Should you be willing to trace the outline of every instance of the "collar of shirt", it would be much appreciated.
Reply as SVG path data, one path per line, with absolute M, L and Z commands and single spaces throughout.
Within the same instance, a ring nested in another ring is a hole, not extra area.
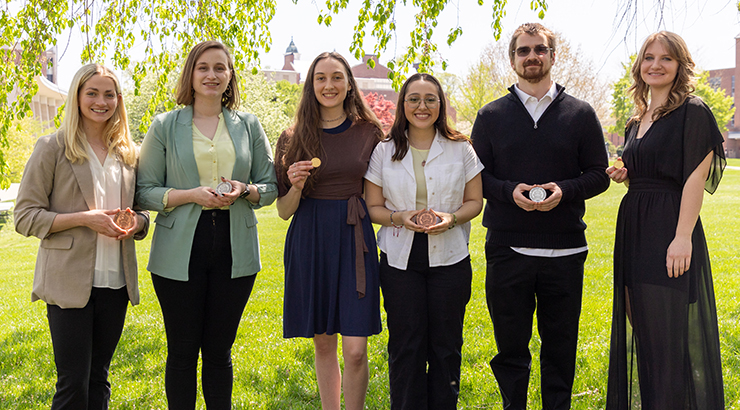
M 535 122 L 537 122 L 541 116 L 554 99 L 557 93 L 556 83 L 553 81 L 547 93 L 539 100 L 535 97 L 528 94 L 523 91 L 515 83 L 514 89 L 516 94 L 521 100 L 528 112 Z

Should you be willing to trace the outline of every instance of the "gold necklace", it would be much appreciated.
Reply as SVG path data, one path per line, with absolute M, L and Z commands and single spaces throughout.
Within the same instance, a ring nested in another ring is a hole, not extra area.
M 326 120 L 322 118 L 321 121 L 324 122 L 335 122 L 346 117 L 346 116 L 343 112 L 340 116 L 334 119 Z

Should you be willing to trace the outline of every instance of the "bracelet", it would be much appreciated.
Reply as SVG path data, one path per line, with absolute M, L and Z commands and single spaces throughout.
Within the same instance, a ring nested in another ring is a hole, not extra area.
M 401 228 L 402 226 L 402 225 L 400 226 L 395 224 L 392 217 L 393 217 L 393 214 L 397 212 L 394 210 L 395 211 L 391 211 L 390 215 L 389 219 L 390 218 L 391 225 L 395 228 Z
M 453 213 L 452 212 L 453 220 L 452 224 L 448 226 L 448 229 L 452 229 L 456 226 L 457 222 L 457 219 L 455 214 Z

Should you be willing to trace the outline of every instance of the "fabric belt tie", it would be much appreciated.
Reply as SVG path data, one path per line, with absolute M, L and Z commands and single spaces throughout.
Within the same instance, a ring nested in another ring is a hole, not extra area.
M 639 179 L 630 180 L 628 190 L 631 191 L 638 191 L 645 192 L 643 191 L 670 193 L 682 193 L 682 187 L 672 181 L 650 178 L 637 178 Z
M 354 225 L 355 247 L 356 288 L 359 300 L 365 296 L 366 284 L 366 275 L 364 263 L 364 253 L 368 253 L 368 249 L 365 243 L 362 225 L 362 219 L 367 215 L 358 196 L 353 196 L 348 199 L 347 218 L 347 225 Z

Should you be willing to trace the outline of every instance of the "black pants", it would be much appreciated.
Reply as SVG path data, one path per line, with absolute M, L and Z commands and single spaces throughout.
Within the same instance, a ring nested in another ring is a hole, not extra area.
M 525 409 L 527 404 L 527 393 L 531 363 L 531 355 L 528 347 L 532 333 L 532 318 L 536 309 L 539 335 L 541 339 L 540 355 L 542 404 L 544 410 L 569 409 L 575 369 L 578 329 L 581 307 L 584 265 L 587 252 L 555 258 L 526 256 L 513 251 L 510 247 L 486 243 L 487 272 L 486 283 L 486 292 L 488 307 L 493 323 L 498 352 L 490 363 L 502 394 L 504 410 Z
M 125 287 L 121 289 L 93 288 L 88 303 L 84 308 L 63 309 L 55 305 L 47 305 L 47 312 L 57 372 L 56 392 L 52 402 L 52 409 L 89 410 L 107 409 L 111 392 L 111 387 L 108 378 L 110 363 L 123 329 L 128 302 L 127 291 Z
M 466 306 L 471 296 L 472 271 L 469 256 L 454 265 L 429 268 L 428 255 L 428 239 L 426 234 L 416 233 L 406 271 L 389 267 L 386 254 L 382 252 L 380 263 L 380 277 L 389 332 L 388 348 L 391 409 L 425 409 L 456 409 L 460 382 L 461 349 L 463 344 L 463 324 Z
M 233 380 L 231 352 L 241 317 L 253 287 L 256 275 L 231 279 L 232 262 L 228 211 L 209 211 L 202 211 L 194 237 L 190 260 L 188 281 L 175 281 L 152 274 L 152 281 L 161 306 L 167 337 L 168 356 L 166 365 L 165 384 L 169 410 L 194 409 L 196 401 L 198 357 L 202 353 L 202 385 L 205 402 L 208 409 L 230 409 Z

